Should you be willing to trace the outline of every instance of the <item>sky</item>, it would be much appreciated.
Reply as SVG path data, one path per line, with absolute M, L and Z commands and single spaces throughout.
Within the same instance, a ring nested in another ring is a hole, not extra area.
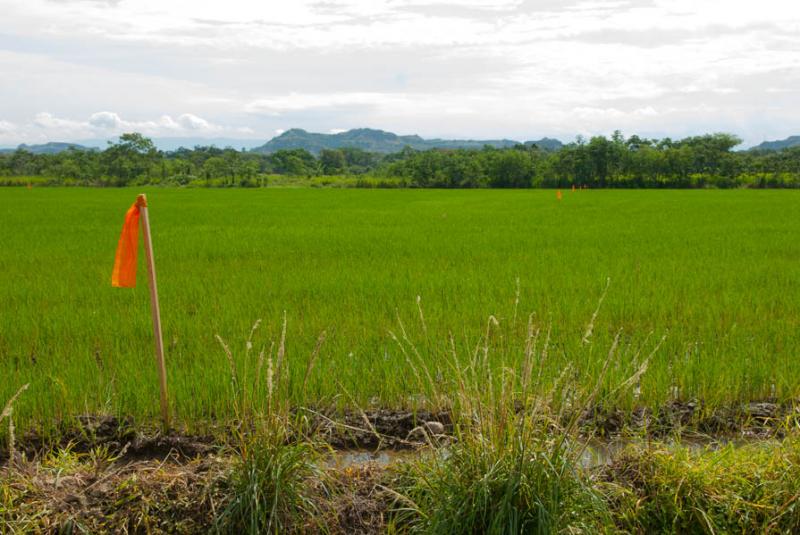
M 569 141 L 577 136 L 608 135 L 618 128 L 625 134 L 674 138 L 719 131 L 738 134 L 747 146 L 800 133 L 800 3 L 796 0 L 487 0 L 227 0 L 215 3 L 190 0 L 0 0 L 0 145 L 111 138 L 132 130 L 153 137 L 268 139 L 292 127 L 325 133 L 367 127 L 426 137 L 529 140 L 547 136 Z

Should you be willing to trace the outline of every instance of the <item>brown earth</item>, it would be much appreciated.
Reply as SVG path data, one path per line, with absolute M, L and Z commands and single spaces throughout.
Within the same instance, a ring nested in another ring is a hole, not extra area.
M 137 533 L 207 533 L 227 499 L 227 477 L 236 458 L 222 431 L 213 436 L 160 431 L 135 426 L 132 421 L 111 416 L 79 416 L 72 427 L 65 427 L 56 441 L 31 433 L 19 437 L 14 460 L 3 451 L 0 465 L 0 533 L 39 531 L 59 533 L 100 532 Z M 597 406 L 583 414 L 579 421 L 584 436 L 612 437 L 627 433 L 657 437 L 672 434 L 701 434 L 713 437 L 769 438 L 782 436 L 787 426 L 800 420 L 796 405 L 762 401 L 712 410 L 695 401 L 670 403 L 656 410 L 642 409 L 629 413 Z M 321 524 L 331 533 L 382 533 L 394 498 L 386 488 L 391 473 L 378 463 L 368 462 L 328 468 L 324 480 L 309 482 L 319 508 L 317 516 L 298 528 L 302 532 L 315 532 Z M 306 410 L 307 433 L 335 449 L 408 449 L 418 447 L 430 436 L 452 434 L 450 414 L 442 412 L 376 410 L 335 415 Z
M 651 436 L 655 438 L 677 435 L 702 435 L 714 438 L 766 438 L 782 436 L 787 425 L 800 422 L 800 404 L 762 401 L 711 409 L 696 400 L 667 403 L 656 410 L 641 408 L 628 412 L 597 405 L 579 417 L 579 428 L 585 437 L 611 438 L 624 434 Z M 215 454 L 226 446 L 226 436 L 233 436 L 230 428 L 217 429 L 214 434 L 196 435 L 175 430 L 165 433 L 155 428 L 134 425 L 133 420 L 104 415 L 80 415 L 70 424 L 62 425 L 56 439 L 29 432 L 17 439 L 17 450 L 30 459 L 52 450 L 69 446 L 73 452 L 85 453 L 99 446 L 105 447 L 112 453 L 121 454 L 126 461 L 154 459 L 172 455 L 187 459 Z M 426 442 L 430 436 L 452 434 L 452 423 L 449 411 L 410 411 L 383 409 L 335 414 L 301 408 L 294 415 L 302 415 L 305 422 L 302 434 L 327 444 L 334 449 L 413 449 Z M 0 465 L 8 460 L 7 451 L 0 451 Z

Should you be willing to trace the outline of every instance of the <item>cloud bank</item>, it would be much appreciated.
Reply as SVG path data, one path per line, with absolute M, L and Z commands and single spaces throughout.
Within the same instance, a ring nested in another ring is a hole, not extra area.
M 565 138 L 622 130 L 627 133 L 676 137 L 710 131 L 733 131 L 750 143 L 799 133 L 800 113 L 800 5 L 788 0 L 753 2 L 667 0 L 299 0 L 282 4 L 244 0 L 204 3 L 181 0 L 5 0 L 0 49 L 0 107 L 0 144 L 49 140 L 74 140 L 135 129 L 158 137 L 234 135 L 265 138 L 292 126 L 323 132 L 365 126 L 432 137 L 509 137 L 523 140 L 549 135 Z

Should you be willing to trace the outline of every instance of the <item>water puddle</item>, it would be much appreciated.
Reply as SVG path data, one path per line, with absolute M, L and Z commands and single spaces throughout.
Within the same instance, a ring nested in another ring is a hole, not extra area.
M 416 458 L 421 452 L 412 450 L 385 450 L 377 451 L 356 449 L 335 451 L 328 456 L 325 463 L 327 467 L 341 469 L 365 466 L 371 464 L 375 466 L 385 468 L 397 462 Z M 649 445 L 646 441 L 639 439 L 619 439 L 607 441 L 592 440 L 583 448 L 579 460 L 581 467 L 591 469 L 609 465 L 616 459 L 623 450 L 630 446 L 639 446 L 646 449 Z M 659 449 L 686 448 L 693 452 L 698 452 L 707 448 L 718 449 L 726 446 L 732 443 L 736 446 L 751 442 L 745 439 L 690 439 L 692 440 L 672 441 L 654 443 Z M 439 450 L 440 454 L 447 455 L 447 450 Z
M 694 437 L 689 439 L 675 440 L 669 440 L 658 442 L 649 442 L 643 439 L 617 439 L 608 441 L 590 440 L 580 455 L 580 465 L 588 469 L 609 465 L 620 455 L 622 451 L 631 446 L 642 448 L 646 451 L 651 445 L 661 451 L 665 450 L 670 451 L 680 449 L 684 449 L 692 453 L 697 453 L 707 450 L 718 450 L 730 445 L 737 447 L 756 442 L 766 443 L 766 439 L 753 439 L 737 437 L 728 438 Z
M 340 469 L 351 467 L 358 467 L 369 464 L 373 464 L 380 467 L 386 467 L 396 462 L 414 457 L 419 453 L 408 450 L 404 451 L 382 450 L 377 452 L 368 450 L 343 450 L 333 452 L 328 458 L 326 463 L 328 467 Z

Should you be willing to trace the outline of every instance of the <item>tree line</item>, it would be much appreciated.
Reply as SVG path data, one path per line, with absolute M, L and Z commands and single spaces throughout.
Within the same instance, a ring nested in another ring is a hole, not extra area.
M 379 185 L 400 187 L 473 188 L 585 187 L 598 188 L 701 188 L 705 187 L 800 188 L 800 146 L 777 151 L 733 151 L 742 141 L 733 135 L 721 133 L 690 137 L 680 140 L 625 137 L 617 131 L 611 137 L 596 136 L 586 140 L 581 137 L 557 150 L 545 150 L 533 145 L 518 145 L 512 148 L 454 149 L 432 149 L 419 152 L 408 147 L 394 154 L 373 153 L 355 148 L 325 149 L 317 156 L 303 149 L 281 150 L 270 154 L 199 146 L 164 152 L 157 149 L 151 140 L 137 133 L 125 134 L 102 150 L 68 150 L 55 154 L 35 154 L 23 149 L 0 155 L 1 184 L 20 184 L 14 177 L 39 177 L 45 184 L 111 186 L 144 185 L 236 186 L 251 187 L 266 186 L 281 177 L 362 177 L 351 184 L 370 186 Z

